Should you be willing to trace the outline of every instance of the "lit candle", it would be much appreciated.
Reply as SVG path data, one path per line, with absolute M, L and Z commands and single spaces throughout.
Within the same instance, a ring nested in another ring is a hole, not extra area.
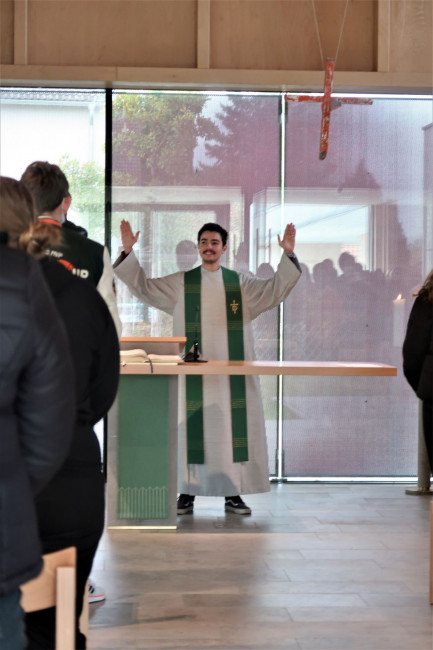
M 393 346 L 401 347 L 403 343 L 405 335 L 405 300 L 400 293 L 393 302 Z

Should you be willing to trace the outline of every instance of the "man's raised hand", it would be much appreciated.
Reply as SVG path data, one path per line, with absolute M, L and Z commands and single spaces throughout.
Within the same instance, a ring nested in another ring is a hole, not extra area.
M 278 234 L 278 241 L 279 245 L 283 248 L 285 253 L 288 254 L 293 253 L 295 247 L 296 229 L 293 223 L 291 223 L 286 226 L 284 234 L 282 238 Z
M 121 235 L 122 243 L 125 253 L 130 253 L 134 244 L 137 242 L 140 232 L 139 230 L 134 236 L 130 223 L 126 220 L 122 220 L 120 226 Z

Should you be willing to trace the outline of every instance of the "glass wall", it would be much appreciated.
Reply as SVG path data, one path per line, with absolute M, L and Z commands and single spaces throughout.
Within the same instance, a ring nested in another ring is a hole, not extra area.
M 60 165 L 68 178 L 72 202 L 67 217 L 72 222 L 85 228 L 89 236 L 104 245 L 105 239 L 105 91 L 32 89 L 0 88 L 0 175 L 19 179 L 27 166 L 36 159 Z M 102 451 L 104 446 L 103 423 L 99 422 L 95 428 Z
M 285 138 L 285 211 L 298 225 L 298 255 L 305 266 L 302 280 L 285 306 L 284 359 L 305 359 L 379 361 L 398 366 L 397 379 L 303 379 L 289 378 L 284 380 L 284 474 L 290 476 L 399 476 L 417 474 L 417 401 L 403 376 L 401 349 L 414 292 L 431 267 L 432 234 L 425 217 L 431 213 L 431 178 L 425 164 L 426 130 L 432 119 L 432 100 L 375 97 L 371 105 L 344 105 L 332 113 L 328 154 L 325 160 L 319 160 L 320 105 L 289 103 Z
M 409 477 L 417 474 L 418 403 L 401 372 L 401 348 L 414 291 L 433 264 L 432 137 L 432 98 L 373 97 L 372 105 L 343 105 L 331 113 L 328 153 L 324 160 L 319 160 L 321 104 L 286 102 L 281 93 L 129 92 L 113 91 L 111 240 L 113 260 L 120 246 L 120 221 L 127 218 L 140 236 L 136 249 L 139 260 L 150 278 L 197 266 L 196 235 L 203 222 L 216 221 L 231 233 L 223 265 L 266 278 L 277 266 L 281 253 L 276 237 L 291 220 L 297 226 L 297 253 L 304 270 L 300 281 L 281 308 L 262 314 L 254 323 L 257 359 L 376 361 L 398 365 L 398 378 L 261 378 L 268 442 L 270 476 L 293 478 L 319 477 Z M 73 197 L 70 219 L 87 228 L 91 237 L 104 242 L 105 91 L 60 91 L 1 89 L 1 173 L 19 178 L 26 165 L 37 158 L 57 162 L 67 172 Z M 171 317 L 136 300 L 122 283 L 116 285 L 124 335 L 171 335 Z
M 0 174 L 19 179 L 28 164 L 37 160 L 48 161 L 61 167 L 68 178 L 72 200 L 68 219 L 85 228 L 93 239 L 104 244 L 105 176 L 105 91 L 92 90 L 0 89 Z
M 277 95 L 270 96 L 191 93 L 162 93 L 116 92 L 113 98 L 113 249 L 118 247 L 120 219 L 129 219 L 134 231 L 141 231 L 137 252 L 140 261 L 149 277 L 161 276 L 194 266 L 198 258 L 195 246 L 198 230 L 204 223 L 217 221 L 231 233 L 223 262 L 226 266 L 249 270 L 249 213 L 255 196 L 262 188 L 279 185 L 279 99 Z M 124 287 L 119 286 L 119 306 L 126 335 L 165 335 L 171 333 L 171 320 L 167 315 L 138 303 Z
M 206 221 L 218 221 L 231 232 L 225 265 L 265 277 L 275 269 L 281 253 L 276 236 L 290 220 L 297 224 L 297 252 L 304 269 L 302 279 L 284 304 L 284 309 L 265 313 L 255 321 L 256 353 L 258 358 L 377 361 L 398 365 L 399 378 L 285 378 L 281 394 L 277 378 L 261 378 L 267 428 L 270 474 L 292 477 L 415 476 L 417 469 L 417 402 L 401 373 L 401 347 L 414 290 L 428 270 L 427 255 L 431 230 L 424 217 L 429 210 L 424 159 L 426 128 L 431 123 L 432 99 L 373 98 L 373 105 L 344 105 L 332 113 L 328 156 L 319 161 L 320 104 L 288 103 L 276 94 L 116 93 L 113 98 L 113 239 L 119 244 L 119 219 L 129 219 L 135 232 L 140 230 L 138 257 L 149 276 L 160 276 L 197 263 L 193 247 L 190 259 L 186 254 L 182 267 L 175 248 L 195 241 L 197 229 Z M 126 334 L 160 335 L 171 333 L 171 318 L 136 301 L 123 286 L 118 291 Z M 282 398 L 282 437 L 278 435 L 278 404 Z M 278 445 L 284 453 L 279 467 L 276 462 Z
M 279 186 L 281 181 L 280 146 L 280 121 L 281 99 L 278 94 L 182 93 L 133 93 L 115 92 L 113 100 L 113 251 L 119 243 L 119 225 L 122 218 L 130 220 L 134 232 L 140 231 L 140 239 L 136 248 L 140 263 L 151 278 L 196 266 L 198 258 L 195 245 L 199 228 L 206 222 L 218 222 L 230 232 L 228 247 L 223 259 L 223 265 L 248 273 L 257 271 L 259 259 L 250 243 L 254 199 L 266 188 Z M 119 283 L 118 287 L 119 307 L 126 335 L 171 335 L 171 317 L 138 301 Z M 274 459 L 277 440 L 277 386 L 275 378 L 261 378 L 267 422 L 269 457 Z M 257 320 L 258 357 L 275 358 L 277 341 L 272 322 L 269 332 L 266 317 Z M 269 472 L 274 473 L 272 461 Z

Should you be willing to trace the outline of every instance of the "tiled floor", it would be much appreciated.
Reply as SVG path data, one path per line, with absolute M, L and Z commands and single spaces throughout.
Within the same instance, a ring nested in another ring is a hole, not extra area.
M 180 516 L 178 532 L 108 531 L 101 542 L 92 577 L 105 588 L 107 600 L 90 606 L 89 648 L 96 650 L 116 649 L 221 650 L 433 650 L 432 609 L 429 603 L 429 496 L 406 496 L 404 485 L 326 484 L 273 484 L 269 494 L 249 496 L 245 499 L 254 511 L 250 517 L 224 514 L 222 498 L 196 498 L 195 515 Z

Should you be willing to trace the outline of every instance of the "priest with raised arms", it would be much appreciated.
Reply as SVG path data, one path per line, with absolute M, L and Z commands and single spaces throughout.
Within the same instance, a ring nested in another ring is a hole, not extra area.
M 134 234 L 128 221 L 122 220 L 121 228 L 123 250 L 115 265 L 115 273 L 139 300 L 173 315 L 173 336 L 187 336 L 186 350 L 190 349 L 197 333 L 200 358 L 210 360 L 254 360 L 254 350 L 251 322 L 260 314 L 275 307 L 286 298 L 299 279 L 301 270 L 294 252 L 296 230 L 294 224 L 288 224 L 283 235 L 278 241 L 283 253 L 274 277 L 266 280 L 232 271 L 221 266 L 220 260 L 227 247 L 228 232 L 216 223 L 207 223 L 198 232 L 197 245 L 202 264 L 190 271 L 179 272 L 160 278 L 147 278 L 132 249 L 140 234 Z M 240 495 L 267 492 L 270 488 L 264 416 L 258 375 L 236 376 L 214 375 L 180 377 L 179 399 L 178 514 L 193 513 L 195 496 L 225 496 L 225 511 L 243 515 L 252 513 Z

